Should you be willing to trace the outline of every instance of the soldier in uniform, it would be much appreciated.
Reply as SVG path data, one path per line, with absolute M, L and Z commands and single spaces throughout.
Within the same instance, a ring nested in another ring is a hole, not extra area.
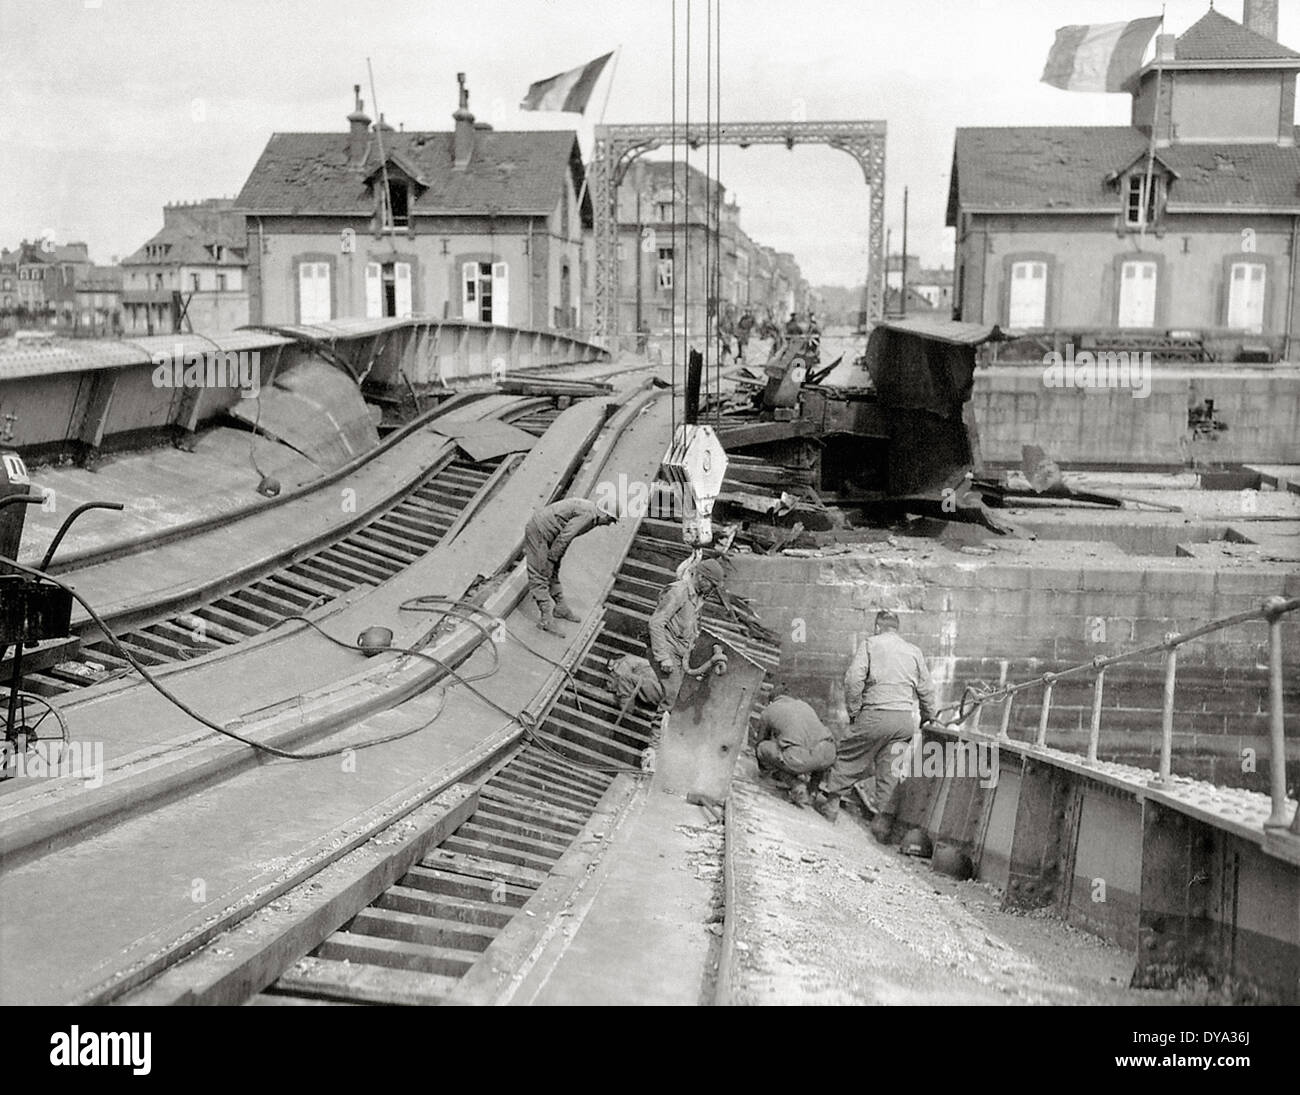
M 932 720 L 938 709 L 937 694 L 920 649 L 900 636 L 898 615 L 885 609 L 876 614 L 874 634 L 860 644 L 845 675 L 845 702 L 852 724 L 838 745 L 835 763 L 823 781 L 823 792 L 815 804 L 818 811 L 833 822 L 838 815 L 840 795 L 859 781 L 864 781 L 863 802 L 869 814 L 888 815 L 899 776 L 895 762 L 916 729 L 915 707 L 918 703 L 922 725 Z
M 716 559 L 705 559 L 685 569 L 682 575 L 661 592 L 656 608 L 649 622 L 651 662 L 664 689 L 658 710 L 667 712 L 674 704 L 686 674 L 698 675 L 704 668 L 689 666 L 690 654 L 699 636 L 701 623 L 700 614 L 705 600 L 711 593 L 722 590 L 724 575 L 721 564 Z
M 538 625 L 542 630 L 561 635 L 565 634 L 555 620 L 577 621 L 579 617 L 566 602 L 559 577 L 560 564 L 568 548 L 577 537 L 596 527 L 614 523 L 618 518 L 617 510 L 608 502 L 595 503 L 586 499 L 573 498 L 558 501 L 538 509 L 525 526 L 525 551 L 530 592 L 538 606 L 540 614 Z

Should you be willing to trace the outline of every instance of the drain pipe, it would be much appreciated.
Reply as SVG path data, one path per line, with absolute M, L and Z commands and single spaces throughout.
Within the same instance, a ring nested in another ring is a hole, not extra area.
M 1290 247 L 1290 256 L 1288 286 L 1288 304 L 1282 357 L 1283 361 L 1290 361 L 1293 335 L 1296 289 L 1297 253 L 1297 241 L 1300 236 L 1300 215 L 1295 215 L 1293 219 Z

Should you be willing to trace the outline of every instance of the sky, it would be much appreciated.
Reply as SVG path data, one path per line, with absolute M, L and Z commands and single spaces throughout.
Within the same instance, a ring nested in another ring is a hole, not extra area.
M 345 131 L 357 82 L 374 117 L 366 58 L 370 58 L 379 105 L 389 123 L 412 129 L 449 129 L 456 104 L 456 72 L 466 71 L 472 112 L 498 129 L 575 129 L 588 154 L 594 122 L 668 122 L 672 106 L 673 0 L 0 0 L 0 246 L 52 231 L 58 241 L 84 240 L 99 263 L 132 253 L 161 227 L 163 203 L 238 194 L 272 131 Z M 881 119 L 887 123 L 886 218 L 896 251 L 901 243 L 903 187 L 909 189 L 909 249 L 927 265 L 952 265 L 952 232 L 943 226 L 955 128 L 963 125 L 1127 125 L 1129 96 L 1064 92 L 1038 82 L 1057 26 L 1114 22 L 1160 13 L 1150 0 L 691 0 L 692 118 L 703 118 L 708 6 L 711 1 L 721 23 L 721 115 L 724 120 Z M 856 162 L 842 152 L 811 146 L 720 149 L 720 179 L 740 202 L 742 228 L 762 243 L 793 252 L 813 284 L 852 285 L 862 282 L 867 260 L 868 191 Z M 585 115 L 519 111 L 527 85 L 620 47 L 616 67 L 607 70 Z M 1208 10 L 1209 0 L 1167 0 L 1166 28 L 1179 34 Z M 1280 40 L 1300 49 L 1300 1 L 1281 0 Z M 678 111 L 684 113 L 686 5 L 678 0 Z M 1219 12 L 1239 21 L 1243 0 L 1217 0 Z

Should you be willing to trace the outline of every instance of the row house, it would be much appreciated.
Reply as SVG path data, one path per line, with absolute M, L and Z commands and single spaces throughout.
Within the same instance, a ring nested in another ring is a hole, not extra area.
M 524 327 L 569 329 L 581 326 L 585 266 L 584 233 L 593 220 L 577 136 L 573 131 L 499 132 L 475 119 L 462 73 L 453 131 L 396 131 L 381 118 L 372 125 L 357 89 L 346 133 L 273 133 L 234 204 L 247 219 L 251 322 L 266 325 L 316 324 L 338 319 L 420 316 Z
M 617 221 L 619 228 L 619 330 L 630 331 L 646 328 L 653 336 L 667 335 L 675 329 L 699 336 L 704 332 L 720 287 L 710 269 L 712 253 L 721 243 L 719 210 L 725 203 L 725 188 L 698 169 L 681 162 L 640 159 L 632 164 L 617 192 Z
M 228 331 L 247 324 L 250 317 L 246 271 L 248 262 L 244 217 L 234 210 L 232 198 L 217 198 L 163 206 L 163 228 L 123 261 L 121 295 L 124 328 L 127 334 L 161 334 L 185 331 Z
M 1300 233 L 1300 155 L 1295 124 L 1295 87 L 1300 55 L 1276 41 L 1276 7 L 1247 0 L 1248 28 L 1212 9 L 1180 36 L 1158 35 L 1155 60 L 1132 77 L 1130 126 L 967 128 L 957 130 L 946 223 L 956 229 L 955 318 L 1031 331 L 1131 333 L 1198 336 L 1220 356 L 1287 353 L 1293 333 L 1297 237 Z
M 75 316 L 75 334 L 84 337 L 114 337 L 124 334 L 124 314 L 122 301 L 124 270 L 119 266 L 101 266 L 95 265 L 86 270 L 75 284 L 76 311 Z
M 80 242 L 58 245 L 44 239 L 37 242 L 22 241 L 16 251 L 0 253 L 0 305 L 5 313 L 21 316 L 44 325 L 70 329 L 75 325 L 76 309 L 75 284 L 84 272 L 91 267 L 87 244 Z
M 668 334 L 674 329 L 700 337 L 714 313 L 720 313 L 725 323 L 737 321 L 746 311 L 760 320 L 766 316 L 782 322 L 792 310 L 806 310 L 809 290 L 793 255 L 756 243 L 740 226 L 740 205 L 727 199 L 725 187 L 695 167 L 679 162 L 641 159 L 631 164 L 617 194 L 617 221 L 619 228 L 619 329 L 627 332 L 643 328 L 656 337 Z

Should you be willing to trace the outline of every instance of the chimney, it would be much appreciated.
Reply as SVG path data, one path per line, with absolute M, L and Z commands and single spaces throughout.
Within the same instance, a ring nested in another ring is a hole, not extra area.
M 1243 24 L 1248 29 L 1266 38 L 1276 41 L 1278 36 L 1278 0 L 1244 0 Z
M 347 116 L 350 127 L 348 149 L 349 164 L 357 165 L 363 162 L 368 144 L 368 131 L 371 119 L 364 113 L 364 104 L 360 94 L 360 85 L 354 85 L 355 110 Z
M 458 170 L 468 167 L 473 151 L 475 126 L 475 119 L 468 106 L 468 91 L 465 83 L 466 77 L 464 73 L 457 73 L 459 88 L 459 105 L 453 116 L 455 127 L 453 138 L 453 155 L 454 165 Z
M 1172 62 L 1175 58 L 1175 52 L 1176 34 L 1159 34 L 1156 39 L 1155 59 L 1161 62 Z

